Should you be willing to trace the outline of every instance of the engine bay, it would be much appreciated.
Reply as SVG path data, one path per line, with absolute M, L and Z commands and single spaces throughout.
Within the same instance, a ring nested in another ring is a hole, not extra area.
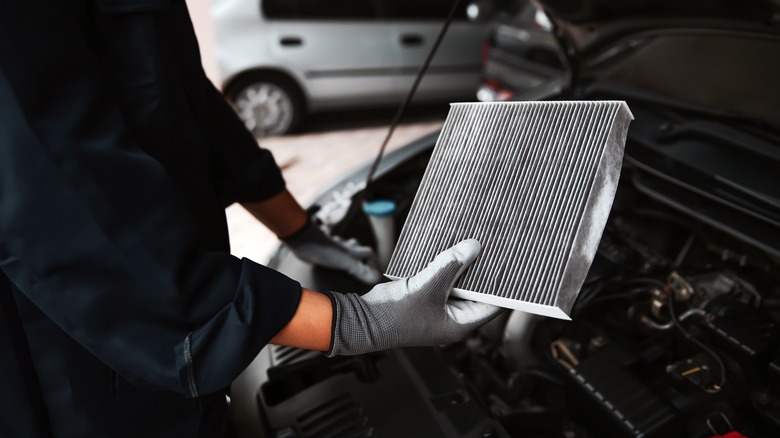
M 256 400 L 265 435 L 285 437 L 399 436 L 528 437 L 653 437 L 780 436 L 780 265 L 777 257 L 750 240 L 652 195 L 646 182 L 655 176 L 626 159 L 614 204 L 594 261 L 567 322 L 509 310 L 462 342 L 437 348 L 402 349 L 356 357 L 327 359 L 316 353 L 282 347 L 268 347 Z M 366 199 L 392 199 L 397 205 L 395 221 L 399 233 L 431 153 L 430 146 L 383 171 L 367 190 L 352 181 L 316 205 L 312 211 L 334 234 L 374 243 L 371 227 L 355 201 L 362 190 Z M 342 275 L 300 263 L 282 248 L 269 265 L 299 279 L 306 287 L 351 291 L 367 289 Z
M 735 431 L 747 436 L 776 436 L 780 431 L 780 356 L 777 349 L 778 333 L 777 265 L 772 259 L 705 225 L 687 219 L 637 193 L 631 186 L 623 185 L 619 192 L 596 259 L 573 311 L 571 323 L 512 313 L 484 328 L 479 337 L 448 349 L 454 362 L 484 398 L 490 412 L 498 417 L 511 436 L 718 436 Z

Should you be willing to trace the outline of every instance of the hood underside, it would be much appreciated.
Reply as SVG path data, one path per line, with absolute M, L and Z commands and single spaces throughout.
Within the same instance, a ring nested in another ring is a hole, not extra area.
M 658 99 L 706 113 L 759 125 L 780 133 L 780 110 L 776 103 L 780 100 L 780 32 L 780 0 L 756 0 L 737 3 L 723 0 L 629 0 L 625 1 L 601 0 L 568 1 L 564 0 L 540 0 L 543 7 L 555 24 L 557 37 L 562 46 L 573 87 L 582 89 L 594 86 L 633 90 Z
M 536 0 L 549 15 L 573 25 L 595 28 L 603 25 L 630 24 L 636 27 L 649 27 L 658 28 L 678 22 L 687 22 L 718 23 L 722 28 L 750 27 L 757 31 L 778 34 L 780 30 L 780 3 L 776 0 L 749 0 L 738 2 L 726 0 L 584 0 L 577 1 L 562 0 Z
M 778 190 L 776 172 L 780 165 L 780 53 L 780 2 L 776 0 L 759 0 L 739 2 L 720 0 L 586 0 L 573 2 L 565 0 L 541 0 L 544 10 L 555 24 L 556 35 L 562 45 L 570 80 L 571 95 L 579 99 L 621 99 L 628 102 L 636 116 L 626 149 L 627 159 L 638 168 L 636 186 L 643 192 L 759 246 L 776 255 L 780 254 L 780 194 Z

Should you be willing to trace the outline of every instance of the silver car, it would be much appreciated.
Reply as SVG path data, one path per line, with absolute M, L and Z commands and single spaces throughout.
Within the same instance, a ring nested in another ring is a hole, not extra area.
M 391 106 L 400 104 L 436 38 L 451 5 L 450 1 L 374 0 L 216 0 L 212 8 L 216 28 L 218 51 L 224 92 L 248 127 L 256 136 L 279 135 L 294 130 L 305 113 L 338 109 Z M 462 100 L 472 100 L 480 80 L 480 45 L 488 32 L 483 20 L 469 20 L 467 11 L 474 15 L 475 5 L 463 1 L 415 97 L 414 103 Z

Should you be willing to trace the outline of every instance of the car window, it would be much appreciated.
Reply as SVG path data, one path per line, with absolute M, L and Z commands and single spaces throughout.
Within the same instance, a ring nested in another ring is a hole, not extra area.
M 452 0 L 379 0 L 381 11 L 383 16 L 389 19 L 416 20 L 444 20 L 447 16 L 452 6 Z M 458 7 L 454 19 L 466 19 L 466 12 L 467 2 L 462 1 Z
M 262 13 L 266 18 L 273 19 L 323 20 L 375 20 L 379 15 L 373 1 L 365 0 L 262 0 L 261 5 Z

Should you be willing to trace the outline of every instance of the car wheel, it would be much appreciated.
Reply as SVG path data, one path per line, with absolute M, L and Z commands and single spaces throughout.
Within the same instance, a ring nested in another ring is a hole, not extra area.
M 231 99 L 232 105 L 247 128 L 257 137 L 263 137 L 288 134 L 296 129 L 302 116 L 303 106 L 299 91 L 293 82 L 278 75 L 254 75 L 240 80 L 229 86 L 225 93 Z

